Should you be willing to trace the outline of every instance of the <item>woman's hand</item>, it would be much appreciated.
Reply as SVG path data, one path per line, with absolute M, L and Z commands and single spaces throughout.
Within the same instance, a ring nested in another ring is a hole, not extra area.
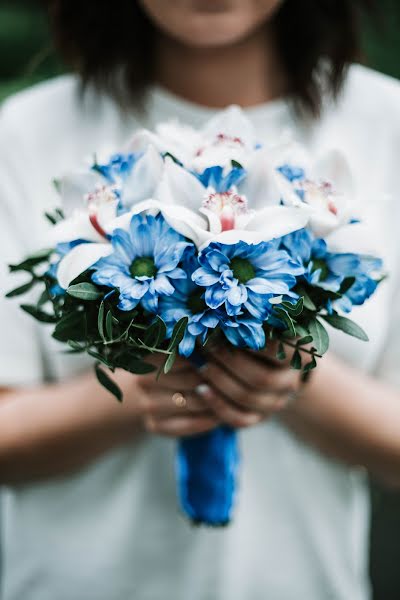
M 173 370 L 166 375 L 161 375 L 157 381 L 154 373 L 138 379 L 139 391 L 137 402 L 145 430 L 151 433 L 160 434 L 175 437 L 185 436 L 203 432 L 213 429 L 220 423 L 215 413 L 205 402 L 201 400 L 196 391 L 202 384 L 202 379 L 200 375 L 188 361 L 180 358 L 175 361 Z M 151 362 L 158 363 L 157 359 Z
M 253 425 L 262 420 L 285 408 L 300 389 L 301 384 L 299 372 L 290 368 L 290 356 L 284 361 L 275 358 L 278 343 L 270 341 L 266 350 L 259 352 L 243 351 L 226 347 L 218 347 L 207 354 L 207 362 L 200 370 L 201 377 L 206 383 L 197 388 L 197 393 L 221 421 L 235 427 L 241 427 Z

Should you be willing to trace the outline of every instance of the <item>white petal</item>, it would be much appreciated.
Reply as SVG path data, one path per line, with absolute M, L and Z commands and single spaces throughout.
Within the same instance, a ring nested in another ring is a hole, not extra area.
M 246 116 L 242 109 L 239 106 L 233 105 L 219 113 L 214 117 L 209 120 L 203 128 L 203 132 L 207 138 L 213 138 L 220 133 L 223 133 L 231 137 L 237 137 L 241 139 L 246 146 L 253 147 L 256 142 L 255 130 L 251 122 Z
M 247 226 L 247 230 L 254 232 L 258 232 L 262 234 L 262 240 L 267 241 L 282 236 L 302 228 L 307 225 L 309 218 L 309 211 L 298 208 L 294 208 L 282 206 L 272 206 L 256 212 Z
M 135 204 L 131 210 L 112 220 L 107 223 L 104 227 L 105 231 L 110 235 L 116 228 L 121 228 L 125 230 L 128 230 L 131 219 L 133 215 L 143 213 L 155 216 L 155 215 L 159 213 L 161 204 L 160 202 L 152 199 L 149 199 L 142 202 Z
M 66 289 L 73 280 L 90 267 L 101 258 L 112 253 L 113 249 L 111 244 L 101 243 L 103 244 L 82 244 L 74 247 L 60 262 L 57 273 L 58 284 L 63 288 Z
M 155 198 L 166 204 L 179 205 L 195 211 L 199 211 L 205 192 L 205 188 L 196 177 L 188 172 L 183 168 L 178 165 L 171 159 L 166 158 L 164 172 L 160 184 L 155 193 Z
M 83 239 L 94 242 L 103 242 L 104 238 L 96 231 L 90 222 L 89 217 L 89 213 L 86 211 L 76 211 L 71 217 L 64 219 L 49 229 L 47 236 L 47 244 L 54 245 L 58 243 L 67 242 L 78 239 Z
M 249 207 L 251 209 L 259 210 L 267 206 L 279 204 L 282 195 L 278 185 L 277 174 L 270 160 L 268 151 L 258 150 L 253 155 L 247 167 L 247 175 L 245 181 L 240 187 L 240 192 L 244 194 L 247 198 Z
M 68 216 L 72 214 L 74 210 L 84 208 L 84 195 L 91 191 L 94 191 L 97 186 L 106 184 L 106 180 L 99 173 L 89 170 L 87 171 L 77 172 L 64 175 L 59 181 L 59 185 L 62 201 L 62 205 L 65 215 Z
M 337 150 L 331 150 L 318 160 L 314 166 L 313 171 L 313 175 L 315 175 L 321 180 L 331 182 L 335 191 L 339 194 L 348 197 L 352 197 L 354 194 L 354 186 L 353 179 L 348 162 L 343 154 Z
M 200 246 L 213 235 L 208 230 L 208 224 L 206 219 L 201 216 L 201 215 L 181 206 L 167 205 L 161 205 L 160 210 L 168 224 L 179 233 L 193 241 L 196 246 Z
M 163 161 L 158 151 L 150 144 L 143 155 L 134 166 L 131 172 L 123 184 L 122 199 L 122 203 L 126 208 L 130 208 L 136 203 L 153 196 L 154 192 L 162 174 L 163 166 Z
M 379 257 L 382 253 L 376 234 L 372 228 L 364 223 L 356 223 L 346 225 L 337 229 L 325 238 L 330 252 L 347 252 L 359 254 L 365 254 Z
M 204 241 L 200 247 L 200 251 L 205 247 L 211 242 L 218 242 L 222 244 L 229 244 L 227 245 L 235 244 L 241 241 L 245 242 L 249 244 L 257 244 L 261 242 L 266 241 L 264 236 L 262 232 L 250 231 L 235 229 L 226 231 L 216 235 L 214 233 L 208 240 Z
M 161 153 L 167 150 L 163 147 L 162 140 L 158 136 L 151 132 L 145 129 L 139 129 L 128 142 L 125 147 L 123 151 L 130 152 L 145 152 L 150 144 L 151 145 L 158 149 Z

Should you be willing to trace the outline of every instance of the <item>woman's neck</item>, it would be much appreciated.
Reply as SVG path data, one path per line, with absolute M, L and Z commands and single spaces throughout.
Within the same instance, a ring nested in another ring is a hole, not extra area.
M 264 30 L 257 32 L 247 39 L 228 47 L 207 49 L 186 47 L 168 37 L 160 36 L 157 52 L 156 79 L 158 83 L 173 93 L 189 101 L 206 106 L 220 108 L 230 104 L 238 104 L 244 107 L 260 104 L 277 98 L 286 92 L 286 84 L 282 69 L 279 63 L 272 38 Z

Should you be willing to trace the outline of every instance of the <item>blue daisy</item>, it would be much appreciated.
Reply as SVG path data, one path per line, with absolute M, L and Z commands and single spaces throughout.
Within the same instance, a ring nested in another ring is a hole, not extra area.
M 186 329 L 184 337 L 179 345 L 179 353 L 187 357 L 191 355 L 194 349 L 197 338 L 204 344 L 209 330 L 217 327 L 220 321 L 220 316 L 217 311 L 211 310 L 206 304 L 204 300 L 204 289 L 194 284 L 191 279 L 191 275 L 198 266 L 198 260 L 194 253 L 188 252 L 183 267 L 187 275 L 186 279 L 175 280 L 173 283 L 175 290 L 173 295 L 160 297 L 158 313 L 165 323 L 167 327 L 167 335 L 170 336 L 174 326 L 181 318 L 188 317 L 188 325 Z
M 212 242 L 200 253 L 199 258 L 200 267 L 193 273 L 192 278 L 197 285 L 206 287 L 204 298 L 206 305 L 213 309 L 224 307 L 228 316 L 236 316 L 242 314 L 245 309 L 254 317 L 260 321 L 264 321 L 273 308 L 269 301 L 272 297 L 287 294 L 296 283 L 296 277 L 304 273 L 304 267 L 292 259 L 286 251 L 278 249 L 279 240 L 255 244 L 248 244 L 243 241 L 230 245 Z
M 161 215 L 155 216 L 134 215 L 131 220 L 129 231 L 118 229 L 113 232 L 111 239 L 113 250 L 112 254 L 99 260 L 93 267 L 92 279 L 94 283 L 116 289 L 120 294 L 118 307 L 122 310 L 127 311 L 134 309 L 139 303 L 147 310 L 151 312 L 157 311 L 159 297 L 172 295 L 175 290 L 170 280 L 187 278 L 184 270 L 178 266 L 186 250 L 194 246 L 169 226 Z

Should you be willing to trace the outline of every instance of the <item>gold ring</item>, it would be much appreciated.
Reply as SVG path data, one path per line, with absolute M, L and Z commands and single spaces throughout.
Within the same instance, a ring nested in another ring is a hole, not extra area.
M 186 407 L 187 403 L 187 401 L 185 397 L 182 393 L 178 392 L 177 392 L 173 394 L 172 399 L 172 400 L 176 407 L 182 408 Z

